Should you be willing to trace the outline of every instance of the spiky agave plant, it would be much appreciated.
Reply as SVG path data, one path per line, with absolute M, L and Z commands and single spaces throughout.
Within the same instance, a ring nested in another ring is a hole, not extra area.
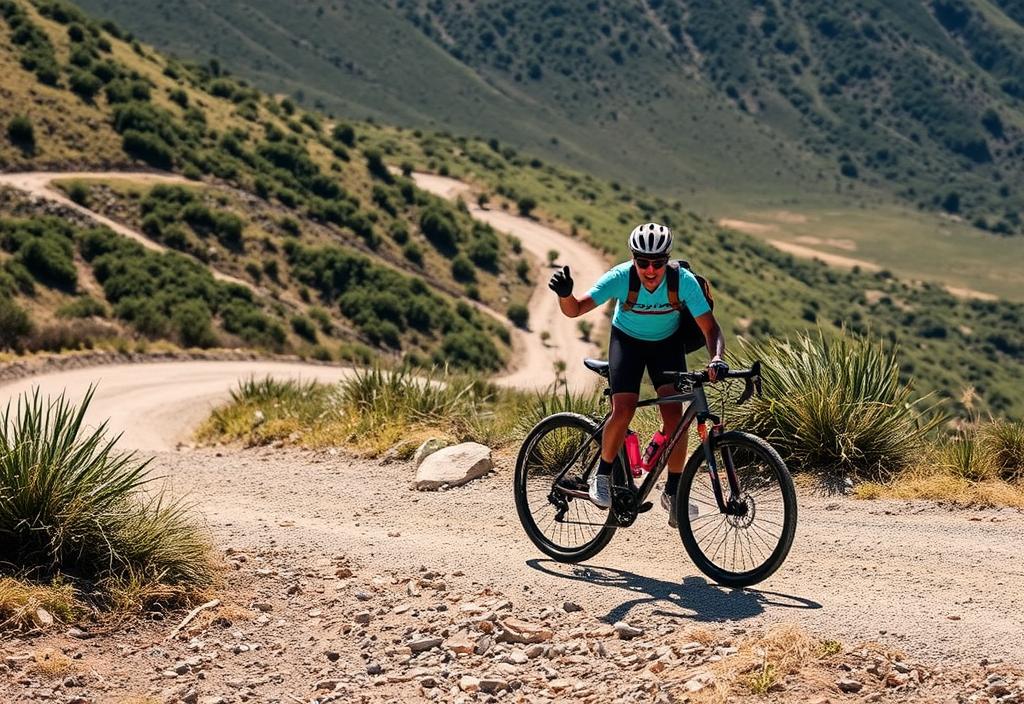
M 185 591 L 209 584 L 214 576 L 205 535 L 182 503 L 143 491 L 154 478 L 148 469 L 149 461 L 140 460 L 135 453 L 115 450 L 119 436 L 109 437 L 106 422 L 89 432 L 82 424 L 95 390 L 91 386 L 77 409 L 64 395 L 43 401 L 38 390 L 20 396 L 14 406 L 9 402 L 0 419 L 0 549 L 10 570 L 33 577 L 48 578 L 63 575 L 96 582 L 118 580 L 133 574 L 139 581 L 180 586 Z
M 792 338 L 746 343 L 742 354 L 747 360 L 762 359 L 764 396 L 738 408 L 734 425 L 764 435 L 783 454 L 793 471 L 811 470 L 833 478 L 851 475 L 874 480 L 885 480 L 917 461 L 925 445 L 925 436 L 942 419 L 922 407 L 921 400 L 914 397 L 911 387 L 901 382 L 896 349 L 888 350 L 882 343 L 845 332 L 829 337 L 819 330 L 817 335 L 802 334 Z

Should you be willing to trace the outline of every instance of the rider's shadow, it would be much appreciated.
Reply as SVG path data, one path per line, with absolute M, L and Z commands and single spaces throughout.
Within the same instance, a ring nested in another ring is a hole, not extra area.
M 529 567 L 549 575 L 600 586 L 614 587 L 635 593 L 636 597 L 624 601 L 599 619 L 611 623 L 625 619 L 634 607 L 649 603 L 657 606 L 651 613 L 699 622 L 739 621 L 759 615 L 769 606 L 798 609 L 818 609 L 823 607 L 820 603 L 801 597 L 753 589 L 732 589 L 711 584 L 701 577 L 687 577 L 680 583 L 657 579 L 614 568 L 580 565 L 571 565 L 568 572 L 556 571 L 547 566 L 561 564 L 551 560 L 534 558 L 525 562 Z

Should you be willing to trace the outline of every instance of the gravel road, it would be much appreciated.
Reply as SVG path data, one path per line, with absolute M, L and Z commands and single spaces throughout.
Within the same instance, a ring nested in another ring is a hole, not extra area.
M 376 570 L 406 570 L 418 564 L 443 572 L 462 571 L 472 580 L 514 595 L 523 606 L 573 600 L 609 623 L 623 619 L 693 625 L 753 627 L 778 622 L 796 622 L 821 637 L 852 643 L 879 640 L 928 662 L 969 663 L 984 657 L 1024 662 L 1024 569 L 1020 562 L 1024 515 L 1013 510 L 953 511 L 930 504 L 825 498 L 801 491 L 799 529 L 788 560 L 775 576 L 752 590 L 729 590 L 710 585 L 687 559 L 679 541 L 658 509 L 641 518 L 633 528 L 620 531 L 606 550 L 584 566 L 554 564 L 531 545 L 519 525 L 511 495 L 511 458 L 500 459 L 496 472 L 463 488 L 437 493 L 412 492 L 408 486 L 415 470 L 403 463 L 386 465 L 341 454 L 260 450 L 229 453 L 205 450 L 157 455 L 155 468 L 172 479 L 176 491 L 190 491 L 215 530 L 233 543 L 272 540 L 279 546 L 330 556 L 342 552 Z
M 189 361 L 157 363 L 112 365 L 70 370 L 24 378 L 0 385 L 0 404 L 5 405 L 21 394 L 37 387 L 44 398 L 65 392 L 76 403 L 83 397 L 90 385 L 96 385 L 96 391 L 85 422 L 95 428 L 109 419 L 108 426 L 113 433 L 123 433 L 119 445 L 125 448 L 153 451 L 172 450 L 180 443 L 188 442 L 192 431 L 207 417 L 215 406 L 225 401 L 238 382 L 251 376 L 315 380 L 327 383 L 338 381 L 352 373 L 350 368 L 271 361 Z

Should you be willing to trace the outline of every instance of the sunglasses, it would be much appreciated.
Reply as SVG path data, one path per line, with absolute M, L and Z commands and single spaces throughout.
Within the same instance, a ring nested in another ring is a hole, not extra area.
M 668 257 L 654 258 L 638 257 L 634 257 L 634 260 L 639 268 L 642 270 L 646 269 L 652 266 L 656 269 L 660 269 L 667 265 Z

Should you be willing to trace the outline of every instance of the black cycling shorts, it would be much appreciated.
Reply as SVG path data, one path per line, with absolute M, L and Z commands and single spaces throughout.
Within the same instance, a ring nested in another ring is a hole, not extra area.
M 650 380 L 655 389 L 664 384 L 673 382 L 673 378 L 665 375 L 665 372 L 686 371 L 686 361 L 681 329 L 664 339 L 656 341 L 647 341 L 630 336 L 612 324 L 609 348 L 609 371 L 610 385 L 612 393 L 639 393 L 644 369 L 648 370 Z

